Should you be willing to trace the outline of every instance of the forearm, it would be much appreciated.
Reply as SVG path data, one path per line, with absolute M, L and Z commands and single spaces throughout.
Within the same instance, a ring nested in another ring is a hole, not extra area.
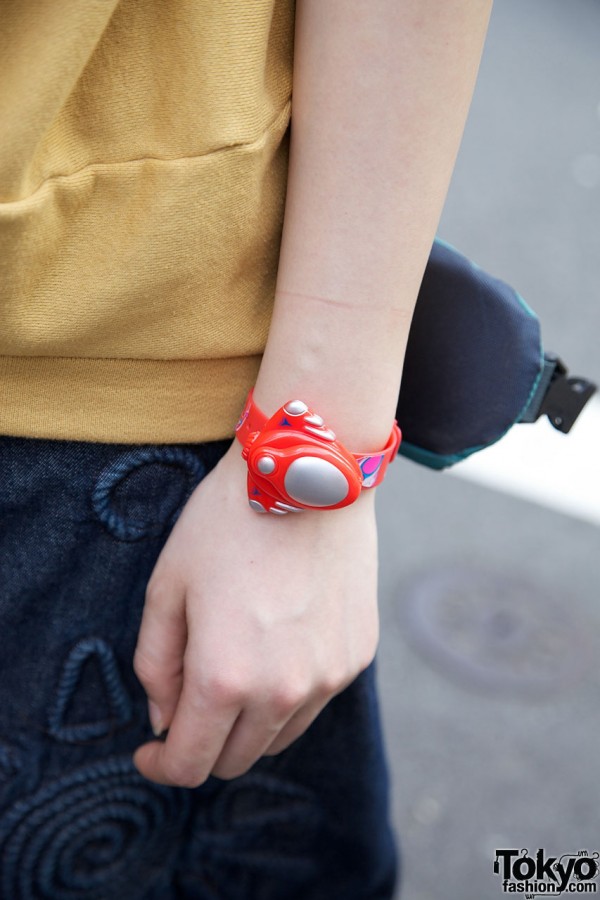
M 272 324 L 255 389 L 255 400 L 268 414 L 294 396 L 314 407 L 351 450 L 379 450 L 389 435 L 397 404 L 405 348 L 414 306 L 447 191 L 474 86 L 492 0 L 297 0 L 290 156 L 285 215 Z

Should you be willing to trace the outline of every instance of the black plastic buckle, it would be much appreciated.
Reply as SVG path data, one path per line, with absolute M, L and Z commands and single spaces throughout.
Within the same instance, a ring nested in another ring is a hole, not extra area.
M 556 429 L 564 433 L 569 432 L 585 405 L 597 390 L 597 386 L 592 382 L 581 377 L 567 377 L 568 371 L 561 359 L 553 353 L 545 353 L 545 359 L 548 365 L 554 365 L 548 388 L 543 396 L 535 418 L 545 414 Z

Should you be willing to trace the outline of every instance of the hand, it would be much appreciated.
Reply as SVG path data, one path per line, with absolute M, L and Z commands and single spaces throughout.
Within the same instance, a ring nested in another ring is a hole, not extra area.
M 279 754 L 304 732 L 330 699 L 351 683 L 374 658 L 378 637 L 377 584 L 377 535 L 373 489 L 364 492 L 353 505 L 336 510 L 290 513 L 284 517 L 257 513 L 248 506 L 246 488 L 247 468 L 236 442 L 197 487 L 183 509 L 159 557 L 149 582 L 133 667 L 148 696 L 161 713 L 157 733 L 168 727 L 167 741 L 153 741 L 138 748 L 133 761 L 142 775 L 158 783 L 190 787 L 201 785 L 211 773 L 226 780 L 245 773 L 260 756 Z

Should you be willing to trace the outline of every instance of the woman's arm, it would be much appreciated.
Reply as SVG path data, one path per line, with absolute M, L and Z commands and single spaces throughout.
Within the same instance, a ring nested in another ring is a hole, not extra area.
M 275 311 L 255 391 L 256 403 L 269 415 L 292 396 L 303 399 L 320 413 L 351 451 L 380 450 L 388 437 L 396 409 L 403 357 L 412 311 L 445 196 L 475 80 L 491 0 L 298 0 L 290 171 Z M 346 508 L 284 516 L 258 515 L 247 505 L 246 466 L 237 441 L 191 495 L 164 546 L 148 585 L 133 667 L 155 708 L 153 723 L 170 731 L 164 743 L 154 741 L 137 749 L 133 760 L 144 776 L 161 783 L 196 787 L 212 774 L 228 779 L 244 773 L 260 756 L 278 753 L 303 733 L 326 704 L 372 662 L 377 644 L 377 536 L 372 489 Z
M 405 347 L 414 306 L 445 198 L 472 95 L 491 6 L 489 0 L 297 0 L 289 179 L 274 314 L 254 396 L 260 408 L 270 414 L 289 398 L 299 396 L 321 414 L 351 451 L 380 450 L 389 436 L 397 405 Z

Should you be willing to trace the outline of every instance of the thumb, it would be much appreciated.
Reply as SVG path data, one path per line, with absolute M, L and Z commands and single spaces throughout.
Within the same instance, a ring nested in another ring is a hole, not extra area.
M 145 603 L 133 661 L 133 668 L 148 697 L 149 716 L 153 731 L 157 737 L 169 726 L 175 711 L 183 682 L 183 661 L 187 638 L 187 628 L 185 612 L 185 591 L 175 578 L 166 582 L 150 582 L 146 590 Z

